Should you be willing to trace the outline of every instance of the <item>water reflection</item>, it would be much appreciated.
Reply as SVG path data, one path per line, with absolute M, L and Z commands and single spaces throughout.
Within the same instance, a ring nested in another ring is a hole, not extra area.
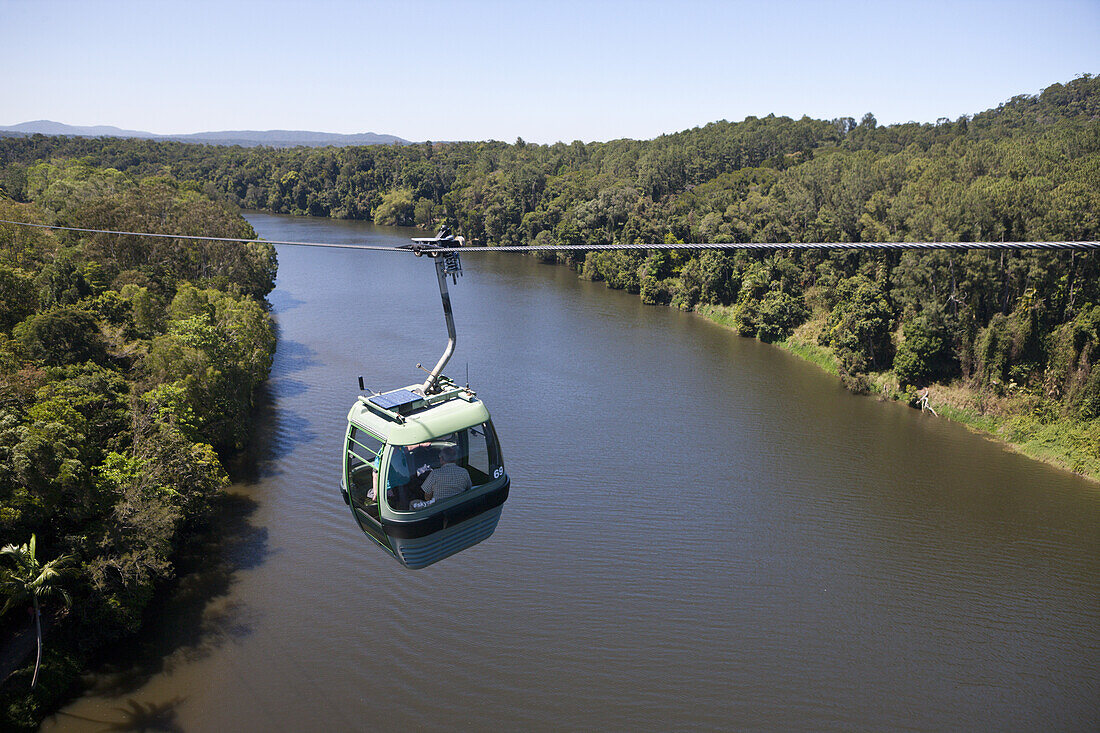
M 409 384 L 416 360 L 435 362 L 444 337 L 431 263 L 399 255 L 280 250 L 280 342 L 270 389 L 274 401 L 258 421 L 259 445 L 237 491 L 246 499 L 242 543 L 223 549 L 227 574 L 194 596 L 199 613 L 183 614 L 176 643 L 161 646 L 162 673 L 65 711 L 108 721 L 130 700 L 155 707 L 177 695 L 187 698 L 164 721 L 190 730 L 525 729 L 550 727 L 590 729 L 747 728 L 792 730 L 937 729 L 1095 729 L 1100 710 L 1100 493 L 1084 481 L 1018 457 L 946 421 L 844 392 L 834 379 L 788 354 L 674 310 L 643 306 L 636 297 L 582 281 L 567 270 L 503 255 L 471 256 L 452 295 L 460 336 L 454 364 L 469 362 L 474 385 L 491 406 L 514 488 L 493 538 L 424 571 L 408 572 L 370 546 L 337 493 L 345 417 L 360 373 L 378 385 Z M 253 225 L 271 239 L 376 241 L 386 233 L 368 225 L 263 216 Z
M 178 578 L 174 586 L 147 610 L 147 626 L 136 645 L 123 645 L 120 652 L 108 657 L 98 671 L 91 688 L 92 694 L 114 699 L 138 691 L 154 676 L 171 672 L 175 667 L 192 663 L 231 643 L 237 642 L 254 631 L 255 610 L 240 602 L 229 598 L 238 572 L 260 566 L 268 557 L 268 529 L 252 525 L 251 518 L 258 505 L 254 499 L 237 493 L 228 493 L 219 498 L 209 532 L 182 551 L 176 565 Z
M 310 419 L 304 410 L 278 409 L 277 401 L 282 400 L 284 404 L 293 404 L 294 399 L 306 396 L 311 388 L 308 382 L 288 375 L 310 370 L 317 366 L 316 353 L 305 344 L 286 338 L 279 341 L 272 369 L 272 378 L 257 391 L 255 407 L 252 414 L 253 434 L 250 442 L 227 467 L 235 484 L 254 485 L 263 479 L 278 476 L 283 470 L 282 458 L 291 453 L 300 445 L 312 442 L 318 437 L 312 428 Z
M 299 307 L 308 301 L 296 297 L 285 290 L 276 289 L 267 296 L 267 300 L 271 306 L 272 310 L 278 312 L 285 312 Z
M 305 344 L 287 337 L 282 333 L 282 329 L 276 329 L 279 337 L 276 358 L 278 362 L 278 369 L 274 371 L 281 384 L 286 375 L 301 372 L 318 366 L 317 353 L 314 349 Z

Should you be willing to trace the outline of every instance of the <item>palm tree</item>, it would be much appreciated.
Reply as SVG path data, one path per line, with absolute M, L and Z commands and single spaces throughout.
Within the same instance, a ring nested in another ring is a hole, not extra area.
M 72 602 L 69 596 L 59 584 L 71 560 L 70 556 L 61 556 L 41 565 L 36 557 L 36 538 L 33 533 L 28 544 L 19 546 L 10 544 L 0 549 L 0 556 L 13 558 L 15 565 L 14 569 L 9 569 L 0 576 L 0 593 L 8 597 L 0 612 L 0 616 L 16 605 L 30 601 L 34 607 L 37 638 L 37 658 L 31 688 L 36 685 L 42 654 L 42 634 L 40 616 L 40 599 L 58 595 L 67 606 Z

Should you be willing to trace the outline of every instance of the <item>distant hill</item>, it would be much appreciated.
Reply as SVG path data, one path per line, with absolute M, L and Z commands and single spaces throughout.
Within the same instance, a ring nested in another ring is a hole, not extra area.
M 37 134 L 67 136 L 136 138 L 177 141 L 201 144 L 251 147 L 266 146 L 279 148 L 303 146 L 312 147 L 335 146 L 409 144 L 410 141 L 391 135 L 371 133 L 343 134 L 308 131 L 282 130 L 254 131 L 250 130 L 205 132 L 176 135 L 160 135 L 142 131 L 120 129 L 113 126 L 74 126 L 47 120 L 38 120 L 0 128 L 0 134 L 29 135 Z

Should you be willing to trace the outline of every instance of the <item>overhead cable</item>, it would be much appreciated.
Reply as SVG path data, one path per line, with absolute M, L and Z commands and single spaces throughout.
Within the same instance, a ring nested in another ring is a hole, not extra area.
M 278 245 L 372 250 L 383 251 L 407 251 L 393 246 L 361 245 L 340 243 L 305 242 L 297 241 L 283 241 L 190 235 L 171 234 L 93 229 L 41 224 L 0 219 L 0 223 L 48 229 L 92 233 L 189 240 L 226 242 L 233 243 L 264 243 Z
M 1023 250 L 1083 250 L 1100 248 L 1100 241 L 1011 241 L 985 242 L 829 242 L 795 243 L 708 243 L 571 245 L 478 246 L 458 248 L 445 248 L 437 251 L 452 252 L 486 252 L 493 251 L 516 252 L 557 251 L 672 250 L 812 250 L 841 249 L 850 250 L 873 249 L 916 250 L 945 249 L 974 249 L 995 250 L 1000 249 Z
M 431 247 L 430 252 L 460 252 L 464 253 L 497 252 L 670 250 L 760 250 L 768 251 L 791 250 L 1083 250 L 1100 249 L 1100 241 L 1061 241 L 890 242 L 734 243 L 676 243 L 542 245 L 503 245 L 497 246 Z M 9 224 L 46 229 L 92 233 L 189 240 L 240 243 L 264 243 L 277 245 L 401 252 L 427 252 L 428 248 L 337 243 L 269 240 L 121 231 L 60 226 L 0 219 L 0 224 Z

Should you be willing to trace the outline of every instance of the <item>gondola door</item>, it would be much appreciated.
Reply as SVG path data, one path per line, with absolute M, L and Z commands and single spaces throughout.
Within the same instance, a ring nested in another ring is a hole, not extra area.
M 349 501 L 354 517 L 363 531 L 381 545 L 392 552 L 388 539 L 383 531 L 379 516 L 379 498 L 380 492 L 379 470 L 382 465 L 381 460 L 385 444 L 383 439 L 353 424 L 349 424 L 346 441 L 345 462 L 345 484 Z

